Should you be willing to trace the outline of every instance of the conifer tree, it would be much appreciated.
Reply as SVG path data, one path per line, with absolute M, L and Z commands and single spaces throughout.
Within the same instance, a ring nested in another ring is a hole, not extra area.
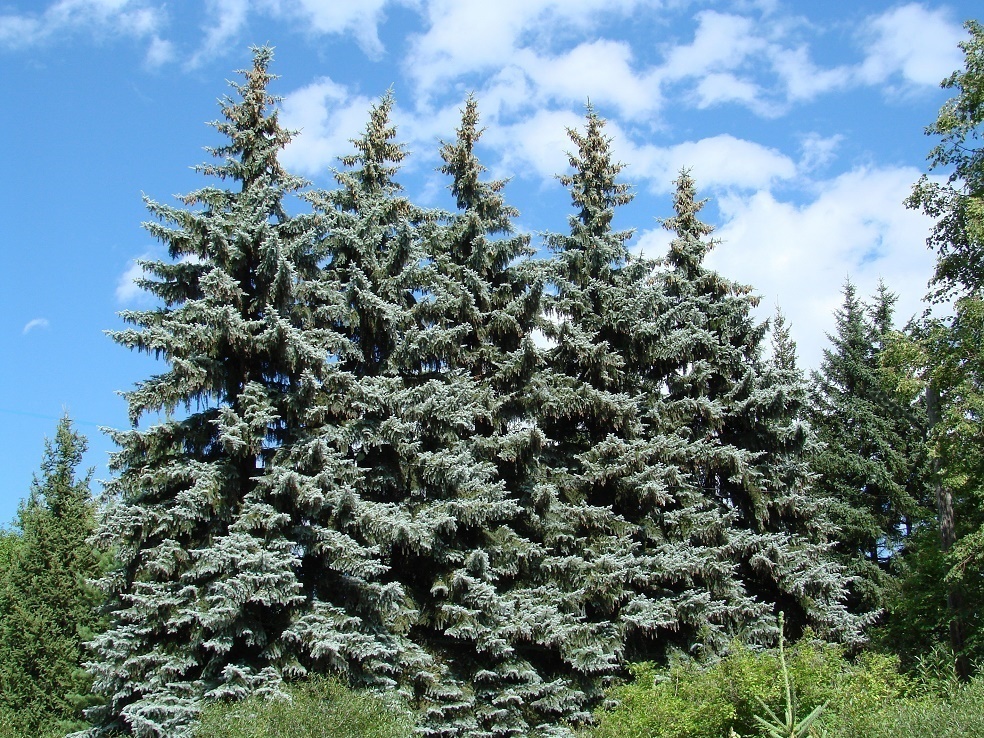
M 80 478 L 76 473 L 87 445 L 86 439 L 75 431 L 67 415 L 59 421 L 54 439 L 47 441 L 39 479 L 35 476 L 28 499 L 20 508 L 17 523 L 19 530 L 0 578 L 0 708 L 23 735 L 42 736 L 61 735 L 84 726 L 82 710 L 94 702 L 90 694 L 91 679 L 83 668 L 84 644 L 98 625 L 98 593 L 88 582 L 102 574 L 102 560 L 86 540 L 95 530 L 95 510 L 90 491 L 91 472 Z
M 612 160 L 609 137 L 604 134 L 605 121 L 588 107 L 584 132 L 567 130 L 575 149 L 568 154 L 572 172 L 559 178 L 570 194 L 575 213 L 569 217 L 569 233 L 548 235 L 547 243 L 553 253 L 543 266 L 546 287 L 541 330 L 552 343 L 546 355 L 546 367 L 537 383 L 536 422 L 545 439 L 541 454 L 542 478 L 529 502 L 530 537 L 545 548 L 537 599 L 558 604 L 556 613 L 543 612 L 540 626 L 549 637 L 552 648 L 542 656 L 545 669 L 552 663 L 557 675 L 567 675 L 582 695 L 567 708 L 576 719 L 586 705 L 598 698 L 604 681 L 621 667 L 622 645 L 617 613 L 628 597 L 627 584 L 636 565 L 632 526 L 614 509 L 621 492 L 646 484 L 645 473 L 635 464 L 618 470 L 617 463 L 633 455 L 632 444 L 642 442 L 631 377 L 623 354 L 632 350 L 637 322 L 633 313 L 643 272 L 631 268 L 625 244 L 632 233 L 612 228 L 616 209 L 632 200 L 629 186 L 616 180 L 623 166 Z
M 709 615 L 718 648 L 729 632 L 756 643 L 775 639 L 775 616 L 783 610 L 793 632 L 808 624 L 831 637 L 857 639 L 860 622 L 848 616 L 843 607 L 844 575 L 827 557 L 823 510 L 812 500 L 803 455 L 807 437 L 796 416 L 801 397 L 794 370 L 765 367 L 761 354 L 765 327 L 755 322 L 751 313 L 758 300 L 748 287 L 728 280 L 705 266 L 703 260 L 716 243 L 708 238 L 713 229 L 698 219 L 704 201 L 697 200 L 694 180 L 684 171 L 675 182 L 674 215 L 663 224 L 675 234 L 660 277 L 664 292 L 657 316 L 663 343 L 654 362 L 653 406 L 648 411 L 650 433 L 672 450 L 682 482 L 720 517 L 708 520 L 701 540 L 721 558 L 700 568 L 703 585 L 719 604 Z M 788 345 L 777 353 L 789 355 Z
M 524 734 L 553 712 L 542 705 L 557 688 L 544 682 L 513 648 L 514 641 L 530 639 L 520 601 L 508 590 L 529 547 L 510 526 L 520 509 L 505 487 L 525 485 L 536 433 L 516 427 L 525 399 L 519 391 L 536 355 L 528 336 L 536 305 L 512 260 L 529 252 L 527 238 L 493 238 L 510 233 L 512 211 L 501 198 L 502 183 L 480 181 L 482 169 L 474 155 L 478 114 L 473 100 L 467 104 L 456 141 L 442 151 L 461 212 L 453 216 L 422 212 L 401 195 L 395 176 L 405 154 L 389 118 L 393 100 L 389 94 L 371 112 L 365 135 L 355 141 L 356 154 L 341 159 L 346 169 L 335 173 L 340 188 L 310 197 L 324 224 L 329 261 L 320 284 L 325 296 L 342 295 L 326 314 L 338 333 L 337 370 L 350 377 L 347 399 L 359 410 L 347 423 L 349 457 L 357 467 L 351 498 L 350 530 L 378 551 L 394 612 L 391 618 L 395 649 L 391 677 L 421 711 L 420 731 L 434 736 Z
M 822 445 L 813 462 L 818 492 L 831 499 L 830 518 L 837 528 L 835 553 L 857 580 L 852 586 L 851 607 L 860 613 L 881 608 L 891 557 L 901 547 L 903 537 L 918 514 L 923 457 L 920 453 L 924 431 L 912 409 L 894 391 L 880 369 L 879 355 L 892 328 L 892 308 L 895 298 L 882 284 L 872 306 L 865 305 L 858 297 L 853 283 L 845 282 L 843 306 L 836 312 L 836 334 L 828 336 L 833 346 L 825 350 L 820 370 L 813 374 L 810 418 Z
M 218 159 L 197 169 L 213 181 L 181 199 L 184 208 L 146 201 L 156 220 L 145 227 L 168 247 L 171 261 L 147 261 L 141 286 L 161 301 L 159 308 L 121 314 L 132 327 L 111 333 L 117 344 L 163 359 L 166 369 L 125 393 L 133 428 L 111 434 L 120 448 L 110 462 L 116 475 L 107 488 L 110 507 L 97 535 L 119 557 L 116 567 L 102 581 L 112 626 L 93 641 L 95 687 L 107 703 L 92 712 L 94 736 L 120 730 L 146 736 L 185 736 L 203 698 L 230 699 L 277 690 L 284 675 L 303 671 L 304 640 L 297 621 L 311 608 L 299 578 L 305 553 L 320 545 L 323 556 L 348 554 L 341 545 L 310 525 L 321 500 L 286 474 L 273 475 L 275 458 L 304 437 L 308 405 L 322 382 L 327 338 L 311 328 L 303 288 L 316 273 L 319 258 L 311 219 L 289 217 L 284 200 L 305 184 L 282 168 L 276 157 L 291 137 L 280 125 L 269 93 L 271 48 L 257 48 L 244 82 L 232 85 L 238 97 L 221 100 L 222 119 L 212 125 L 228 140 L 210 152 Z
M 475 149 L 481 135 L 476 100 L 467 98 L 455 140 L 442 146 L 443 172 L 451 178 L 450 189 L 459 209 L 425 239 L 429 298 L 418 303 L 418 321 L 435 339 L 436 357 L 444 385 L 440 389 L 459 398 L 459 414 L 467 413 L 467 424 L 454 430 L 472 463 L 479 462 L 491 472 L 496 484 L 480 496 L 465 487 L 456 491 L 462 507 L 455 537 L 447 540 L 449 551 L 461 559 L 481 556 L 482 571 L 448 570 L 447 564 L 438 561 L 441 580 L 432 592 L 433 606 L 447 621 L 460 620 L 466 611 L 472 632 L 448 641 L 442 627 L 436 651 L 474 701 L 474 723 L 462 735 L 527 735 L 539 725 L 557 721 L 572 698 L 566 680 L 538 672 L 527 656 L 530 649 L 540 650 L 531 613 L 552 610 L 554 603 L 539 601 L 525 586 L 539 559 L 539 548 L 525 537 L 522 510 L 535 489 L 542 436 L 531 420 L 531 386 L 541 365 L 531 335 L 538 316 L 540 290 L 527 235 L 513 235 L 512 219 L 518 214 L 503 198 L 504 181 L 485 181 Z M 470 582 L 460 593 L 446 592 L 445 580 Z M 427 722 L 436 734 L 447 734 L 439 719 Z M 453 438 L 446 428 L 441 435 Z

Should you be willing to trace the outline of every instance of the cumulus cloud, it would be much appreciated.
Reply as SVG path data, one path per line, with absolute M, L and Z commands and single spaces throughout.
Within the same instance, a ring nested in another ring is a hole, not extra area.
M 283 4 L 285 10 L 303 20 L 310 32 L 322 34 L 339 34 L 348 33 L 353 35 L 364 52 L 373 57 L 379 57 L 384 50 L 378 35 L 378 28 L 389 0 L 332 0 L 328 3 L 323 0 L 291 0 Z
M 939 9 L 931 10 L 916 2 L 890 10 L 871 19 L 865 34 L 869 43 L 867 56 L 858 71 L 859 79 L 868 84 L 879 84 L 897 74 L 910 83 L 921 85 L 936 85 L 956 68 L 962 66 L 963 58 L 957 45 L 966 35 L 959 25 L 951 21 L 946 11 Z
M 662 74 L 665 78 L 676 80 L 702 76 L 710 72 L 724 70 L 734 70 L 741 66 L 748 58 L 766 49 L 766 42 L 762 39 L 752 18 L 713 11 L 702 11 L 696 15 L 698 25 L 692 42 L 675 46 L 670 49 L 662 66 Z
M 163 9 L 143 0 L 58 0 L 39 13 L 14 13 L 0 14 L 0 44 L 9 48 L 23 48 L 46 41 L 58 35 L 81 31 L 110 32 L 136 38 L 158 38 L 166 19 Z
M 533 115 L 517 123 L 509 125 L 498 125 L 489 129 L 482 140 L 501 154 L 500 166 L 504 172 L 520 176 L 533 176 L 549 179 L 567 170 L 568 160 L 566 153 L 573 146 L 566 132 L 568 128 L 574 128 L 583 124 L 583 117 L 569 110 L 539 110 Z
M 310 176 L 322 174 L 337 163 L 337 157 L 349 153 L 351 149 L 350 139 L 358 136 L 365 127 L 372 100 L 352 93 L 344 86 L 324 77 L 285 96 L 282 105 L 281 121 L 286 128 L 300 132 L 284 151 L 281 160 L 288 169 Z
M 810 57 L 808 48 L 802 45 L 795 48 L 783 48 L 776 46 L 770 47 L 769 56 L 773 67 L 783 85 L 787 101 L 810 101 L 821 94 L 848 87 L 854 78 L 851 66 L 841 65 L 832 68 L 824 69 L 815 64 Z
M 656 109 L 659 104 L 659 79 L 651 72 L 638 72 L 633 69 L 632 50 L 628 43 L 605 40 L 596 40 L 578 45 L 566 52 L 551 56 L 544 56 L 527 49 L 516 52 L 510 63 L 518 66 L 539 92 L 539 97 L 572 103 L 582 103 L 587 99 L 617 108 L 622 115 L 633 118 Z
M 766 188 L 776 182 L 793 178 L 797 172 L 796 164 L 789 157 L 775 149 L 726 134 L 721 134 L 693 141 L 684 142 L 668 147 L 660 147 L 648 144 L 635 146 L 624 134 L 616 135 L 613 147 L 618 159 L 632 163 L 626 175 L 633 180 L 647 180 L 654 192 L 663 193 L 672 191 L 672 183 L 681 169 L 689 169 L 700 186 L 711 189 L 727 189 L 731 188 L 752 189 Z
M 45 329 L 49 327 L 50 323 L 46 318 L 42 318 L 35 318 L 26 323 L 22 330 L 22 334 L 25 335 L 36 329 Z
M 841 287 L 848 276 L 857 284 L 861 295 L 872 295 L 879 278 L 900 295 L 897 314 L 902 323 L 918 311 L 933 264 L 933 255 L 924 245 L 931 223 L 924 215 L 905 209 L 902 203 L 920 172 L 913 167 L 857 168 L 817 184 L 815 194 L 804 202 L 785 201 L 766 190 L 726 193 L 718 202 L 723 224 L 717 235 L 723 243 L 711 253 L 708 263 L 730 277 L 753 285 L 764 298 L 761 318 L 767 318 L 777 303 L 790 318 L 804 365 L 818 367 L 825 334 L 834 330 L 832 313 L 841 303 Z
M 412 39 L 411 51 L 406 60 L 406 70 L 416 80 L 421 91 L 429 92 L 448 79 L 463 77 L 478 71 L 490 72 L 506 66 L 521 49 L 533 50 L 550 46 L 552 37 L 571 31 L 586 34 L 598 19 L 626 13 L 644 7 L 658 7 L 656 0 L 501 0 L 491 3 L 480 0 L 429 0 L 425 10 L 427 30 Z

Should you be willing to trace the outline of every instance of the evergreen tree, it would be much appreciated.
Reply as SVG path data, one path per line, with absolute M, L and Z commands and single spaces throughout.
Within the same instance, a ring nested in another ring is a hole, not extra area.
M 543 649 L 537 627 L 543 613 L 554 611 L 555 603 L 542 601 L 525 586 L 540 560 L 541 550 L 528 538 L 521 511 L 535 492 L 542 436 L 531 420 L 531 388 L 540 365 L 532 334 L 539 312 L 539 289 L 528 236 L 512 234 L 515 211 L 503 198 L 504 181 L 485 181 L 475 149 L 481 135 L 476 100 L 467 98 L 455 140 L 442 146 L 443 172 L 451 178 L 450 188 L 459 210 L 425 239 L 429 299 L 418 302 L 418 322 L 434 337 L 435 357 L 443 383 L 441 392 L 451 392 L 467 422 L 453 429 L 431 417 L 429 424 L 467 451 L 469 460 L 488 469 L 495 484 L 482 494 L 460 487 L 455 537 L 447 539 L 448 552 L 433 562 L 439 577 L 431 591 L 432 606 L 439 617 L 458 626 L 435 628 L 434 650 L 474 701 L 474 723 L 460 732 L 464 735 L 526 735 L 541 725 L 556 722 L 576 699 L 565 679 L 538 671 L 529 654 Z M 427 727 L 442 735 L 449 731 L 444 716 L 429 710 Z M 448 567 L 455 557 L 464 562 L 481 557 L 481 568 Z M 468 586 L 448 587 L 446 583 L 456 581 Z
M 751 311 L 758 302 L 749 287 L 735 283 L 707 268 L 703 262 L 715 242 L 708 238 L 712 230 L 697 217 L 704 203 L 697 199 L 693 179 L 684 171 L 676 181 L 675 216 L 663 222 L 675 235 L 661 277 L 664 295 L 656 318 L 664 347 L 657 349 L 651 377 L 652 404 L 647 413 L 649 430 L 671 452 L 680 476 L 679 487 L 704 497 L 706 523 L 694 537 L 710 558 L 699 574 L 704 589 L 714 597 L 708 616 L 717 649 L 731 633 L 751 642 L 771 641 L 777 636 L 775 616 L 782 610 L 793 633 L 808 625 L 832 638 L 856 640 L 860 624 L 844 610 L 844 574 L 828 560 L 826 536 L 828 526 L 822 505 L 814 500 L 804 456 L 810 439 L 801 421 L 802 381 L 791 359 L 792 347 L 783 333 L 770 366 L 761 357 L 765 326 L 754 322 Z
M 557 603 L 556 612 L 536 612 L 551 648 L 540 656 L 541 670 L 552 668 L 558 676 L 568 676 L 580 694 L 565 707 L 573 720 L 585 717 L 584 709 L 600 696 L 601 686 L 621 667 L 622 645 L 619 611 L 630 597 L 631 575 L 640 573 L 630 524 L 614 509 L 620 496 L 637 488 L 644 496 L 648 472 L 645 462 L 618 469 L 618 462 L 640 454 L 632 446 L 643 444 L 632 382 L 624 354 L 631 351 L 638 336 L 634 309 L 645 271 L 631 266 L 625 244 L 632 233 L 612 229 L 616 209 L 632 200 L 628 185 L 617 181 L 622 166 L 611 159 L 610 138 L 604 134 L 605 121 L 588 107 L 584 132 L 567 131 L 576 149 L 568 155 L 572 172 L 559 178 L 569 191 L 575 214 L 569 216 L 569 233 L 548 235 L 552 257 L 542 265 L 546 285 L 541 330 L 552 343 L 546 355 L 546 366 L 536 384 L 536 423 L 545 438 L 541 458 L 541 480 L 528 503 L 529 537 L 542 545 L 545 552 L 533 598 L 545 603 Z
M 519 735 L 558 713 L 549 703 L 559 686 L 544 682 L 513 646 L 532 637 L 520 595 L 509 590 L 531 548 L 511 526 L 520 509 L 507 490 L 527 488 L 537 435 L 528 427 L 520 427 L 526 399 L 521 389 L 534 367 L 536 352 L 528 336 L 538 302 L 513 260 L 529 253 L 526 237 L 507 238 L 513 212 L 500 197 L 502 183 L 480 181 L 482 169 L 473 152 L 478 136 L 476 103 L 468 101 L 456 141 L 441 150 L 460 212 L 454 216 L 422 212 L 401 195 L 395 176 L 405 154 L 390 120 L 391 94 L 371 111 L 369 126 L 336 176 L 340 188 L 311 196 L 323 223 L 329 260 L 319 286 L 331 308 L 325 313 L 339 337 L 336 370 L 349 378 L 344 399 L 331 398 L 333 405 L 350 403 L 358 410 L 345 423 L 348 442 L 344 451 L 356 466 L 347 528 L 378 551 L 394 613 L 390 620 L 395 650 L 389 674 L 420 710 L 422 732 L 434 735 Z M 370 685 L 378 675 L 361 675 Z
M 95 512 L 90 490 L 91 472 L 80 478 L 76 473 L 87 445 L 86 439 L 75 431 L 67 415 L 59 421 L 54 439 L 47 441 L 39 479 L 35 477 L 27 500 L 20 508 L 17 521 L 20 536 L 5 536 L 12 545 L 7 555 L 0 585 L 0 712 L 7 712 L 14 727 L 24 735 L 41 736 L 61 735 L 83 726 L 82 709 L 94 703 L 90 693 L 91 679 L 83 668 L 84 644 L 98 625 L 96 609 L 100 595 L 88 582 L 102 573 L 102 561 L 86 540 L 95 530 Z
M 818 491 L 831 499 L 831 520 L 838 527 L 836 551 L 841 561 L 857 579 L 852 586 L 851 608 L 863 613 L 881 608 L 890 564 L 919 513 L 918 504 L 923 430 L 908 403 L 895 391 L 880 368 L 879 357 L 892 327 L 892 307 L 896 298 L 882 284 L 872 306 L 866 306 L 858 297 L 850 280 L 844 286 L 844 304 L 836 313 L 836 334 L 829 336 L 833 347 L 825 350 L 820 370 L 813 375 L 810 417 L 822 446 L 813 463 Z
M 291 138 L 280 126 L 269 92 L 271 49 L 258 47 L 243 83 L 233 85 L 239 98 L 221 100 L 222 120 L 212 124 L 228 141 L 211 151 L 218 161 L 197 168 L 215 181 L 182 198 L 183 209 L 147 200 L 147 207 L 158 220 L 145 227 L 168 247 L 172 261 L 145 261 L 142 286 L 161 301 L 157 309 L 123 312 L 123 320 L 134 327 L 111 333 L 117 344 L 163 359 L 167 368 L 125 394 L 134 428 L 111 434 L 120 448 L 110 462 L 116 475 L 107 488 L 110 506 L 97 536 L 118 555 L 118 565 L 102 581 L 112 626 L 93 641 L 95 688 L 107 702 L 91 713 L 94 736 L 121 730 L 147 736 L 185 736 L 203 698 L 228 699 L 278 690 L 283 676 L 304 671 L 301 657 L 314 649 L 298 622 L 311 609 L 299 576 L 306 552 L 319 545 L 323 556 L 346 556 L 343 546 L 310 525 L 322 501 L 284 474 L 274 475 L 276 457 L 305 437 L 310 400 L 321 386 L 326 338 L 312 329 L 303 298 L 304 285 L 316 274 L 319 256 L 310 219 L 289 217 L 283 201 L 305 183 L 283 170 L 276 156 Z
M 547 439 L 544 449 L 544 481 L 533 519 L 547 551 L 543 600 L 555 596 L 566 610 L 565 623 L 550 622 L 568 669 L 581 673 L 581 688 L 590 700 L 596 687 L 625 660 L 664 660 L 676 650 L 704 656 L 724 650 L 734 637 L 761 644 L 777 637 L 776 614 L 785 608 L 797 629 L 808 623 L 837 638 L 856 639 L 860 623 L 845 613 L 843 576 L 827 557 L 823 511 L 809 499 L 809 477 L 802 459 L 807 435 L 797 415 L 803 388 L 764 371 L 760 355 L 764 327 L 753 323 L 750 289 L 733 283 L 703 267 L 711 228 L 699 221 L 693 181 L 684 173 L 677 182 L 674 216 L 664 224 L 677 235 L 663 264 L 630 259 L 624 245 L 629 234 L 611 229 L 615 207 L 628 201 L 629 191 L 615 180 L 621 167 L 613 163 L 601 120 L 589 110 L 586 134 L 571 132 L 578 149 L 570 158 L 574 173 L 563 180 L 579 213 L 571 218 L 571 235 L 550 238 L 556 254 L 546 268 L 549 276 L 544 332 L 557 343 L 550 349 L 537 422 Z

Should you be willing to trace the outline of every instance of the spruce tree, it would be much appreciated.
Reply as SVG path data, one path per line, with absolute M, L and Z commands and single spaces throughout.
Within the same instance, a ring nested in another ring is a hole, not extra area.
M 675 182 L 674 214 L 663 225 L 676 234 L 658 277 L 664 289 L 655 317 L 662 339 L 652 364 L 648 429 L 672 453 L 680 478 L 680 488 L 702 496 L 708 522 L 693 541 L 708 548 L 708 563 L 699 571 L 699 580 L 714 600 L 709 615 L 709 645 L 720 649 L 731 633 L 751 642 L 766 642 L 776 638 L 776 615 L 783 610 L 794 633 L 808 624 L 829 637 L 856 640 L 860 623 L 844 611 L 844 575 L 828 558 L 823 510 L 811 498 L 808 473 L 803 458 L 807 436 L 797 416 L 802 394 L 795 371 L 764 363 L 761 352 L 766 326 L 755 322 L 752 311 L 758 300 L 749 287 L 728 280 L 703 264 L 715 242 L 709 238 L 712 228 L 698 219 L 704 202 L 697 199 L 694 180 L 684 171 Z M 790 346 L 784 346 L 778 355 L 789 355 Z
M 646 473 L 634 465 L 618 470 L 618 460 L 633 456 L 633 444 L 642 442 L 632 384 L 623 353 L 631 350 L 636 324 L 633 313 L 642 274 L 631 268 L 625 244 L 632 233 L 612 228 L 616 209 L 632 200 L 628 185 L 617 181 L 622 165 L 612 161 L 610 139 L 604 132 L 605 121 L 588 107 L 584 132 L 568 130 L 574 149 L 568 156 L 572 172 L 559 178 L 570 194 L 575 213 L 569 216 L 569 233 L 548 235 L 547 243 L 553 254 L 542 266 L 546 285 L 541 330 L 552 343 L 545 356 L 546 366 L 536 384 L 536 424 L 545 437 L 541 458 L 541 480 L 528 504 L 530 534 L 545 550 L 535 597 L 544 603 L 557 602 L 556 611 L 537 615 L 552 647 L 541 656 L 542 667 L 570 677 L 581 696 L 567 707 L 572 719 L 581 719 L 608 679 L 621 668 L 622 643 L 618 612 L 631 594 L 627 588 L 636 563 L 632 526 L 614 510 L 620 495 L 644 486 Z
M 839 559 L 857 579 L 852 586 L 851 607 L 858 612 L 874 611 L 883 605 L 883 589 L 887 585 L 891 559 L 903 544 L 903 537 L 919 514 L 918 497 L 924 456 L 920 455 L 924 431 L 911 407 L 895 392 L 880 368 L 879 355 L 892 328 L 892 306 L 896 297 L 881 285 L 873 305 L 867 305 L 858 297 L 855 286 L 848 280 L 843 289 L 844 303 L 836 313 L 836 333 L 828 336 L 832 346 L 824 351 L 820 370 L 813 373 L 810 418 L 822 445 L 813 462 L 818 492 L 831 500 L 830 516 L 837 529 L 835 550 Z
M 356 153 L 341 160 L 346 168 L 335 173 L 340 188 L 311 195 L 324 227 L 328 262 L 319 285 L 326 299 L 341 296 L 325 314 L 341 339 L 335 350 L 337 371 L 351 378 L 344 399 L 332 398 L 333 404 L 350 403 L 359 410 L 347 422 L 347 455 L 357 467 L 349 508 L 350 529 L 378 551 L 394 613 L 390 620 L 396 648 L 390 675 L 421 712 L 419 729 L 429 735 L 521 735 L 558 712 L 547 705 L 558 686 L 545 683 L 513 646 L 531 638 L 522 603 L 510 588 L 531 548 L 511 526 L 520 509 L 506 487 L 526 488 L 537 434 L 519 425 L 526 399 L 520 391 L 536 356 L 529 335 L 537 301 L 512 260 L 528 253 L 528 239 L 508 236 L 512 212 L 499 195 L 503 183 L 484 183 L 473 146 L 478 136 L 476 103 L 467 102 L 457 139 L 441 151 L 460 211 L 454 215 L 421 211 L 403 197 L 395 177 L 405 153 L 388 118 L 394 100 L 389 94 L 372 110 L 365 134 L 354 142 Z
M 74 430 L 67 415 L 59 421 L 54 438 L 46 442 L 40 477 L 34 479 L 29 496 L 18 512 L 19 536 L 11 536 L 12 545 L 0 581 L 0 711 L 8 715 L 13 726 L 25 736 L 59 736 L 84 726 L 82 710 L 94 702 L 90 692 L 91 679 L 83 668 L 84 644 L 98 626 L 97 606 L 100 594 L 88 582 L 102 574 L 102 559 L 86 540 L 95 530 L 95 506 L 90 491 L 91 471 L 81 478 L 76 474 L 88 442 Z
M 140 735 L 185 736 L 204 699 L 230 699 L 277 691 L 284 676 L 303 671 L 302 656 L 318 647 L 306 640 L 298 619 L 311 609 L 300 579 L 305 553 L 320 545 L 322 556 L 355 559 L 343 542 L 322 534 L 310 524 L 322 500 L 284 474 L 274 475 L 276 457 L 306 436 L 310 401 L 323 382 L 326 337 L 312 328 L 302 291 L 317 269 L 319 258 L 311 219 L 290 217 L 284 200 L 305 184 L 282 168 L 277 157 L 291 137 L 280 125 L 269 93 L 271 49 L 257 48 L 243 82 L 232 85 L 238 97 L 221 100 L 222 119 L 212 125 L 228 140 L 210 151 L 218 161 L 197 167 L 210 183 L 182 198 L 182 208 L 146 201 L 156 219 L 145 227 L 168 247 L 171 261 L 145 261 L 143 287 L 161 302 L 157 309 L 121 313 L 131 327 L 110 333 L 115 342 L 164 361 L 164 370 L 125 393 L 133 428 L 111 433 L 120 448 L 110 459 L 115 476 L 107 488 L 109 508 L 97 536 L 116 553 L 118 564 L 102 581 L 112 626 L 94 640 L 93 675 L 106 704 L 92 712 L 94 736 L 119 730 Z
M 455 538 L 447 541 L 460 558 L 482 556 L 482 571 L 470 572 L 470 586 L 450 598 L 442 581 L 462 580 L 465 571 L 443 570 L 433 606 L 444 618 L 461 620 L 462 604 L 468 607 L 471 635 L 436 640 L 437 652 L 474 699 L 474 725 L 462 735 L 523 735 L 556 721 L 576 698 L 565 679 L 538 672 L 528 654 L 541 650 L 535 613 L 553 612 L 556 603 L 539 600 L 526 586 L 542 552 L 528 537 L 522 513 L 535 491 L 542 435 L 531 421 L 531 388 L 541 364 L 531 335 L 539 315 L 540 288 L 528 236 L 513 234 L 512 219 L 518 214 L 503 198 L 504 181 L 486 181 L 475 150 L 481 134 L 476 100 L 467 98 L 455 140 L 442 146 L 443 172 L 451 178 L 449 187 L 459 209 L 425 239 L 429 298 L 418 303 L 418 320 L 443 348 L 436 356 L 445 387 L 471 404 L 461 403 L 459 412 L 468 412 L 468 424 L 454 429 L 470 458 L 488 468 L 496 485 L 480 496 L 465 488 L 456 493 L 474 511 L 458 523 Z M 435 734 L 445 734 L 440 721 L 428 721 Z

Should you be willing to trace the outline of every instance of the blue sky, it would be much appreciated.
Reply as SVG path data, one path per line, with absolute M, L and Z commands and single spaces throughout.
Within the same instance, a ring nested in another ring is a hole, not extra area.
M 154 362 L 117 347 L 102 332 L 120 326 L 117 310 L 149 304 L 133 283 L 136 259 L 164 253 L 140 225 L 147 217 L 140 195 L 167 201 L 204 183 L 191 168 L 208 157 L 201 147 L 220 141 L 204 122 L 216 118 L 225 82 L 250 63 L 249 45 L 268 43 L 276 47 L 274 92 L 282 96 L 283 122 L 301 132 L 283 156 L 287 166 L 322 187 L 331 186 L 331 167 L 364 125 L 370 103 L 392 86 L 400 135 L 413 152 L 400 181 L 420 204 L 450 206 L 445 181 L 436 171 L 439 140 L 452 138 L 459 106 L 470 90 L 478 95 L 486 129 L 480 154 L 494 174 L 513 178 L 505 194 L 523 212 L 517 226 L 533 233 L 566 228 L 569 200 L 553 176 L 566 171 L 566 127 L 580 125 L 586 99 L 605 117 L 637 199 L 620 212 L 616 227 L 636 229 L 631 248 L 659 255 L 669 240 L 654 219 L 670 215 L 669 189 L 677 170 L 687 165 L 710 203 L 705 213 L 722 241 L 710 261 L 727 276 L 752 284 L 762 297 L 763 320 L 778 304 L 790 319 L 804 365 L 816 367 L 847 275 L 869 296 L 880 277 L 899 295 L 899 322 L 918 311 L 934 259 L 924 246 L 929 223 L 902 205 L 932 143 L 922 132 L 947 96 L 938 82 L 961 64 L 962 22 L 981 12 L 975 1 L 941 3 L 621 0 L 0 0 L 0 88 L 6 109 L 0 125 L 5 174 L 0 181 L 0 254 L 0 462 L 0 522 L 11 520 L 41 459 L 44 438 L 66 410 L 91 440 L 86 462 L 103 478 L 111 444 L 98 428 L 126 426 L 125 402 L 116 394 L 156 371 Z

